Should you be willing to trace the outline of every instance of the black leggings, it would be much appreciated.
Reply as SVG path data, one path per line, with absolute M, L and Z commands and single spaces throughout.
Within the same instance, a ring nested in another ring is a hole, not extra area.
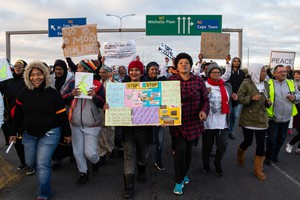
M 297 129 L 298 134 L 292 138 L 292 140 L 288 143 L 291 145 L 293 145 L 300 141 L 300 129 Z M 298 148 L 300 148 L 300 142 L 298 145 Z
M 255 133 L 256 143 L 256 155 L 259 156 L 264 156 L 265 150 L 265 138 L 267 131 L 268 130 L 257 130 L 249 129 L 242 127 L 244 137 L 244 141 L 241 143 L 239 147 L 243 150 L 247 150 L 248 147 L 252 145 L 254 135 Z
M 181 183 L 187 174 L 190 167 L 192 156 L 193 141 L 188 141 L 179 136 L 175 137 L 172 137 L 173 139 L 175 150 L 174 160 L 175 180 L 176 183 Z

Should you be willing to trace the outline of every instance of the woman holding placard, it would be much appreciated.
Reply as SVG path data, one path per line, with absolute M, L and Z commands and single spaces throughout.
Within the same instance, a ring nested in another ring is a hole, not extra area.
M 145 183 L 147 179 L 146 174 L 147 158 L 148 152 L 149 134 L 151 134 L 151 127 L 143 126 L 137 126 L 131 127 L 122 127 L 123 138 L 124 160 L 124 171 L 123 175 L 124 179 L 124 185 L 123 198 L 132 198 L 134 194 L 135 177 L 136 171 L 136 165 L 138 172 L 138 183 Z M 148 80 L 143 76 L 144 72 L 144 68 L 143 63 L 137 60 L 133 60 L 128 67 L 128 72 L 129 76 L 125 78 L 124 82 L 144 82 Z M 109 109 L 109 105 L 105 104 L 103 109 Z

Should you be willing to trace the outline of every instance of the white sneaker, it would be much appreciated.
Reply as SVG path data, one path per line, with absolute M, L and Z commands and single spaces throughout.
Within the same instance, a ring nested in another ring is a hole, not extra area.
M 293 145 L 290 145 L 288 142 L 287 144 L 286 151 L 287 153 L 291 153 L 292 151 Z
M 300 154 L 300 148 L 297 148 L 296 151 L 297 154 Z

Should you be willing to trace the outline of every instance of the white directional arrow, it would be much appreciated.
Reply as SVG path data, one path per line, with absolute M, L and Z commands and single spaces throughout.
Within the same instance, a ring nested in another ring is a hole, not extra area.
M 57 30 L 55 28 L 54 25 L 51 25 L 50 28 L 51 29 L 55 31 Z
M 190 22 L 191 18 L 190 17 L 186 18 L 188 19 L 188 34 L 190 34 L 190 26 L 191 26 Z
M 181 18 L 183 19 L 183 34 L 185 34 L 185 22 L 186 18 L 185 17 Z
M 177 18 L 178 22 L 178 34 L 180 34 L 180 22 L 181 18 L 179 17 Z

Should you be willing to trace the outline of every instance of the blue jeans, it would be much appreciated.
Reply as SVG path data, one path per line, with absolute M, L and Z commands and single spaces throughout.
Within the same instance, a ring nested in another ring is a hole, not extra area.
M 234 107 L 230 106 L 229 124 L 229 129 L 230 133 L 233 133 L 236 123 L 238 120 L 238 118 L 240 113 L 241 107 L 240 103 L 239 105 L 235 106 Z
M 49 131 L 43 136 L 39 137 L 35 137 L 30 135 L 26 132 L 23 134 L 23 138 L 22 142 L 24 146 L 25 152 L 25 156 L 26 164 L 31 168 L 36 170 L 37 177 L 38 183 L 38 198 L 49 198 L 52 194 L 50 185 L 51 175 L 51 159 L 54 152 L 60 139 L 61 132 L 61 128 L 59 127 L 53 129 Z
M 266 159 L 270 160 L 277 159 L 278 155 L 283 144 L 286 138 L 287 134 L 288 124 L 289 126 L 289 121 L 287 122 L 279 123 L 272 121 L 274 120 L 269 120 L 269 127 L 267 131 L 266 148 L 266 155 L 265 153 Z
M 164 128 L 160 126 L 156 126 L 158 127 L 153 127 L 152 131 L 153 129 L 154 142 L 156 146 L 155 159 L 156 163 L 157 162 L 161 161 L 162 157 L 163 146 L 164 140 Z

